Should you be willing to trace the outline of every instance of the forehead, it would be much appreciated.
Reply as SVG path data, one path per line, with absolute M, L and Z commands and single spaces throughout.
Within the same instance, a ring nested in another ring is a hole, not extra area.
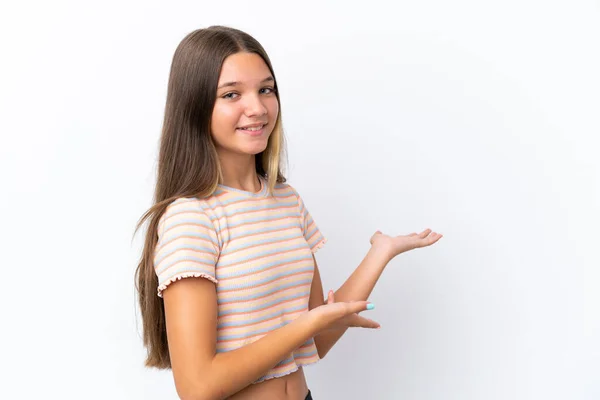
M 227 57 L 222 66 L 219 78 L 219 85 L 232 81 L 238 82 L 241 84 L 250 84 L 260 82 L 271 75 L 269 68 L 261 57 L 254 53 L 237 53 Z

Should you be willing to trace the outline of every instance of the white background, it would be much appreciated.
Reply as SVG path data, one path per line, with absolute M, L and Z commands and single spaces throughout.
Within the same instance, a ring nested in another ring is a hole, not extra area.
M 280 91 L 289 152 L 289 182 L 297 188 L 329 242 L 317 255 L 326 288 L 338 288 L 367 251 L 369 237 L 378 228 L 389 234 L 408 234 L 428 227 L 445 235 L 436 245 L 401 255 L 389 264 L 371 298 L 378 307 L 368 315 L 382 323 L 381 331 L 351 330 L 322 362 L 305 370 L 315 399 L 545 399 L 600 399 L 600 145 L 600 4 L 596 1 L 421 1 L 417 2 L 147 1 L 4 2 L 0 11 L 0 113 L 2 300 L 2 399 L 176 399 L 171 372 L 145 369 L 133 277 L 143 236 L 132 237 L 135 222 L 151 204 L 157 150 L 171 59 L 178 43 L 190 31 L 218 23 L 245 30 L 260 40 L 272 59 Z

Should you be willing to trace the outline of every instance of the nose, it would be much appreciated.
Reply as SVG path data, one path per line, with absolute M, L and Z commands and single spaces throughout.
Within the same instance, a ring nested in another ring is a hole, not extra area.
M 247 117 L 259 117 L 267 114 L 267 109 L 263 103 L 263 102 L 259 95 L 255 95 L 253 96 L 248 96 L 247 101 L 245 105 L 245 110 L 244 112 Z

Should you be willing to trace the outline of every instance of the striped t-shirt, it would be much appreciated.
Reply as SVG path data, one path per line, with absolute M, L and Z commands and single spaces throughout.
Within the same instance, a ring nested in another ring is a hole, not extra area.
M 314 266 L 313 254 L 326 242 L 296 190 L 287 183 L 278 183 L 270 197 L 265 179 L 260 177 L 261 191 L 254 193 L 220 185 L 214 194 L 206 198 L 179 198 L 168 206 L 158 225 L 158 243 L 155 251 L 154 264 L 159 283 L 157 290 L 160 297 L 169 284 L 179 279 L 190 277 L 201 277 L 216 283 L 218 315 L 216 352 L 225 352 L 233 350 L 258 340 L 269 332 L 285 325 L 307 311 Z M 320 360 L 312 337 L 254 383 L 289 374 L 301 367 Z

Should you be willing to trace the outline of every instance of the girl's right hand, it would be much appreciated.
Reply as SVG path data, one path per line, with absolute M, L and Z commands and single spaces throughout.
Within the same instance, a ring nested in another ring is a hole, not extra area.
M 309 315 L 314 317 L 316 333 L 331 329 L 355 327 L 369 328 L 373 329 L 380 328 L 380 324 L 373 320 L 357 315 L 361 312 L 371 308 L 367 308 L 370 303 L 365 301 L 335 302 L 333 291 L 329 291 L 328 296 L 327 303 L 317 307 L 309 311 Z

